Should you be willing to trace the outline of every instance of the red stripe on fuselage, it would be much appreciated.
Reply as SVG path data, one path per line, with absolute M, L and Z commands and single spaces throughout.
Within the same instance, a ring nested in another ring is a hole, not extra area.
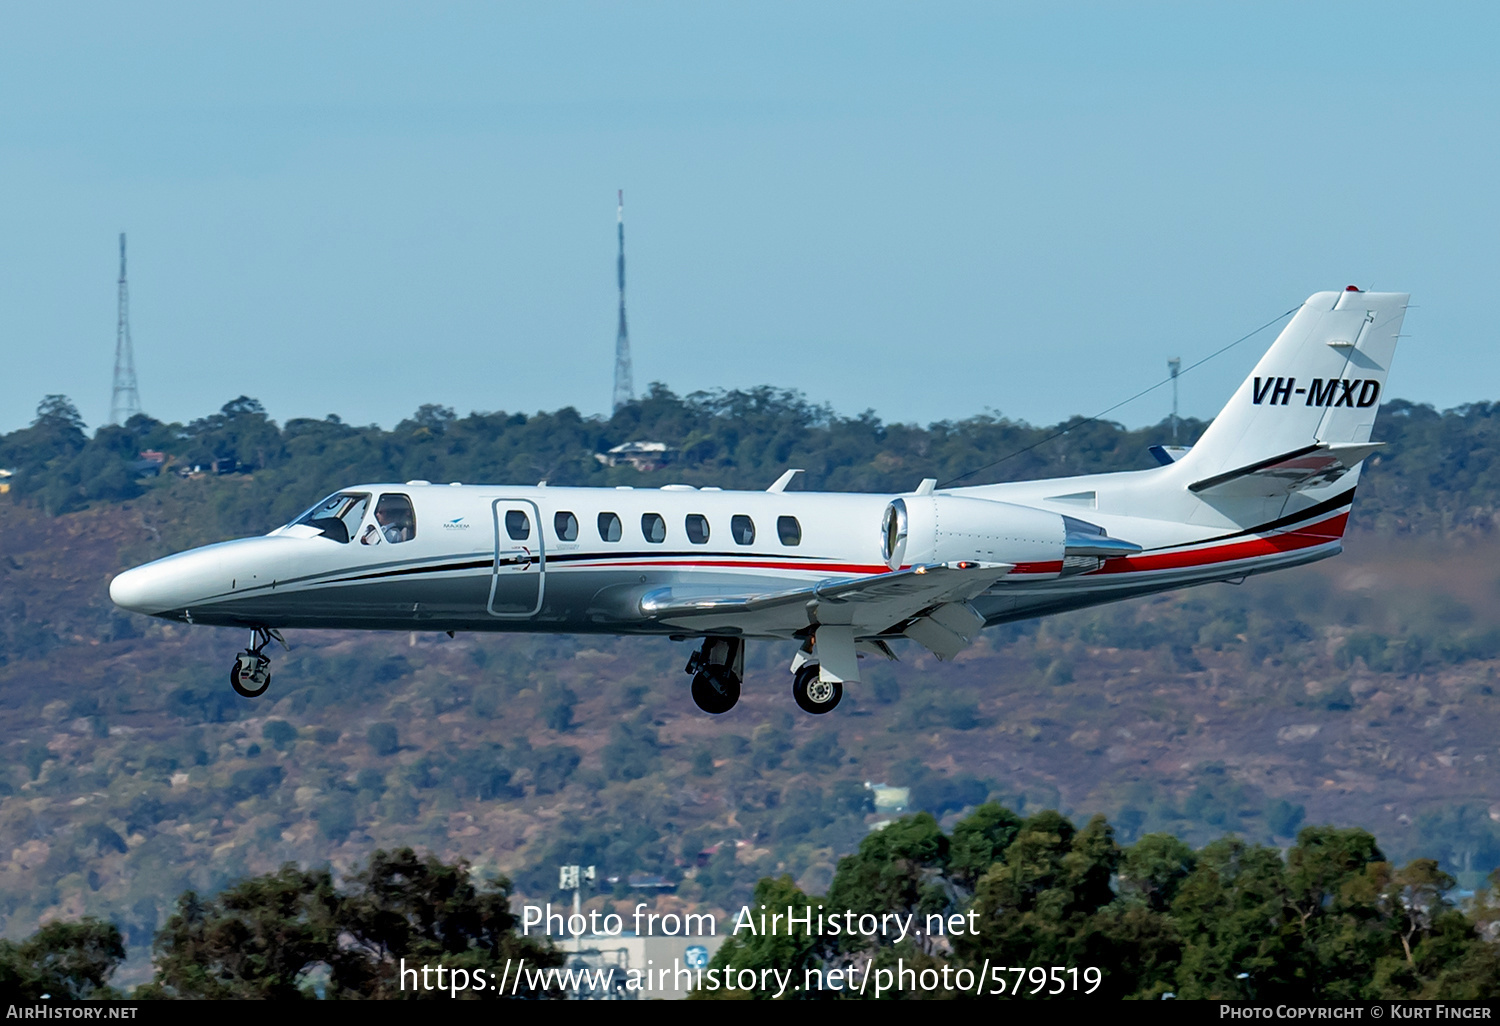
M 892 572 L 883 564 L 868 565 L 806 562 L 723 560 L 662 559 L 658 560 L 647 560 L 595 562 L 581 561 L 571 564 L 575 567 L 593 569 L 602 566 L 611 568 L 648 567 L 684 568 L 699 568 L 703 567 L 728 568 L 772 569 L 815 572 L 822 571 L 860 575 L 872 575 Z
M 1329 543 L 1343 537 L 1349 513 L 1345 512 L 1321 522 L 1294 530 L 1216 547 L 1123 557 L 1109 560 L 1091 575 L 1096 575 L 1180 569 L 1280 554 Z
M 1023 562 L 1017 563 L 1007 576 L 1012 576 L 1026 574 L 1061 574 L 1064 565 L 1062 560 L 1054 561 Z

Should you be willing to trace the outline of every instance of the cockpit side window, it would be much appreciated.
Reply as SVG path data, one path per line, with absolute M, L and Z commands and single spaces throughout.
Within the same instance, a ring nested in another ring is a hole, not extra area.
M 410 498 L 404 494 L 394 493 L 386 493 L 376 502 L 375 517 L 379 530 L 385 541 L 394 544 L 414 540 L 416 532 L 415 514 Z
M 338 493 L 324 500 L 306 512 L 294 522 L 317 529 L 326 537 L 334 541 L 347 544 L 363 518 L 370 497 L 368 493 Z

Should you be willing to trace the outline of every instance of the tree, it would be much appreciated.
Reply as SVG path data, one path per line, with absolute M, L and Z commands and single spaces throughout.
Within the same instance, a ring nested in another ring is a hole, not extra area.
M 350 939 L 334 957 L 331 978 L 333 995 L 375 998 L 450 997 L 446 992 L 414 990 L 411 980 L 400 980 L 401 963 L 441 963 L 451 971 L 463 968 L 475 983 L 500 979 L 506 963 L 524 961 L 535 970 L 563 964 L 564 956 L 549 946 L 515 934 L 516 920 L 509 909 L 510 883 L 504 877 L 476 887 L 466 863 L 445 864 L 433 856 L 420 857 L 410 848 L 393 852 L 375 851 L 366 869 L 353 875 L 339 915 L 339 928 Z M 518 993 L 529 998 L 557 996 L 524 983 Z M 470 986 L 470 997 L 501 997 L 495 990 Z
M 367 741 L 377 756 L 388 756 L 394 754 L 399 748 L 399 739 L 396 725 L 388 722 L 379 722 L 371 726 L 367 732 Z
M 403 962 L 466 970 L 471 983 L 462 989 L 471 997 L 510 997 L 512 993 L 473 986 L 498 980 L 507 959 L 539 969 L 560 965 L 563 957 L 548 946 L 515 935 L 516 921 L 509 908 L 510 884 L 504 878 L 476 886 L 465 862 L 450 864 L 403 848 L 395 852 L 375 851 L 366 867 L 353 873 L 343 891 L 335 886 L 328 869 L 302 870 L 289 863 L 275 873 L 243 880 L 209 900 L 188 891 L 155 940 L 156 976 L 140 996 L 209 999 L 292 999 L 313 997 L 308 978 L 322 966 L 329 972 L 327 998 L 449 998 L 448 990 L 425 989 L 433 981 L 399 973 Z M 527 997 L 553 996 L 524 982 L 516 993 Z
M 298 735 L 296 728 L 285 720 L 268 720 L 262 729 L 262 737 L 270 742 L 279 750 L 284 750 L 294 742 Z
M 1103 817 L 1094 817 L 1081 831 L 1058 812 L 1048 810 L 1024 820 L 1002 858 L 978 879 L 971 908 L 978 914 L 980 924 L 978 937 L 955 938 L 955 947 L 966 960 L 976 965 L 987 958 L 1004 965 L 1090 965 L 1093 951 L 1100 943 L 1095 915 L 1115 898 L 1109 882 L 1121 855 L 1111 829 Z
M 289 863 L 275 873 L 244 880 L 212 898 L 203 899 L 190 890 L 179 899 L 177 909 L 158 934 L 154 943 L 156 972 L 151 995 L 202 999 L 282 999 L 310 997 L 305 978 L 317 965 L 334 963 L 338 950 L 340 900 L 328 870 L 304 871 Z
M 754 930 L 735 930 L 715 954 L 708 968 L 722 978 L 727 970 L 754 970 L 759 980 L 763 969 L 792 974 L 791 979 L 802 982 L 806 970 L 822 968 L 833 950 L 826 937 L 816 936 L 799 923 L 793 928 L 781 923 L 776 930 L 761 930 L 760 909 L 784 912 L 790 906 L 800 915 L 807 907 L 819 904 L 799 889 L 789 875 L 776 878 L 762 878 L 757 885 L 751 901 L 743 913 Z M 713 990 L 705 988 L 691 993 L 692 999 L 770 999 L 776 992 L 765 990 Z M 815 999 L 823 995 L 815 991 L 794 991 L 788 988 L 782 998 Z
M 972 889 L 976 881 L 990 866 L 1001 858 L 1021 828 L 1024 821 L 1020 816 L 995 802 L 990 802 L 977 807 L 970 815 L 956 824 L 951 841 L 949 871 L 954 880 Z
M 573 728 L 573 709 L 578 700 L 577 695 L 564 685 L 554 689 L 549 689 L 543 704 L 543 719 L 549 729 L 559 732 L 567 732 Z
M 47 395 L 38 405 L 36 417 L 31 425 L 36 441 L 51 446 L 56 450 L 76 451 L 84 447 L 87 441 L 84 423 L 76 407 L 66 395 Z
M 953 902 L 943 877 L 948 863 L 950 843 L 929 812 L 898 820 L 862 838 L 857 854 L 841 859 L 827 895 L 830 907 L 857 912 L 915 914 L 921 919 L 927 914 L 945 912 Z
M 1193 870 L 1196 860 L 1191 848 L 1174 836 L 1159 833 L 1145 835 L 1134 845 L 1124 851 L 1119 868 L 1119 883 L 1122 896 L 1137 899 L 1155 912 L 1167 912 L 1182 883 Z
M 660 759 L 659 740 L 656 731 L 651 725 L 649 716 L 642 716 L 634 720 L 615 724 L 611 729 L 609 742 L 602 749 L 602 758 L 605 772 L 609 779 L 627 781 L 641 779 L 654 771 Z
M 13 1000 L 35 1001 L 48 997 L 55 1000 L 109 999 L 120 996 L 107 983 L 126 955 L 121 932 L 115 925 L 90 917 L 86 917 L 75 923 L 51 922 L 21 944 L 0 938 L 0 992 Z
M 1209 844 L 1198 852 L 1194 869 L 1181 884 L 1170 910 L 1185 945 L 1177 976 L 1179 997 L 1191 999 L 1273 998 L 1294 989 L 1301 949 L 1287 947 L 1287 892 L 1281 857 L 1275 849 L 1251 845 L 1233 836 Z

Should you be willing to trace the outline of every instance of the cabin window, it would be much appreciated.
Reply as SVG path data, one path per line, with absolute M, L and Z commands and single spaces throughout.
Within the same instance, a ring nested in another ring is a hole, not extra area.
M 369 493 L 338 493 L 324 500 L 299 517 L 294 523 L 306 525 L 322 532 L 323 536 L 340 543 L 348 543 L 362 520 L 370 498 Z
M 622 534 L 622 524 L 619 516 L 612 512 L 603 512 L 598 515 L 597 523 L 600 539 L 606 542 L 617 542 L 621 540 Z
M 692 544 L 705 544 L 709 541 L 710 529 L 707 518 L 700 514 L 689 514 L 686 518 L 685 525 L 687 537 Z
M 572 512 L 560 511 L 554 515 L 554 527 L 557 538 L 561 541 L 568 542 L 574 541 L 578 538 L 579 526 L 576 516 Z
M 779 516 L 777 522 L 778 535 L 782 544 L 788 546 L 799 546 L 802 536 L 800 525 L 796 518 L 791 516 Z
M 510 539 L 517 541 L 528 540 L 531 531 L 529 518 L 525 512 L 520 510 L 508 510 L 505 516 L 505 524 L 507 533 Z
M 663 543 L 666 538 L 666 527 L 664 518 L 658 513 L 646 513 L 641 517 L 641 529 L 646 541 L 655 544 Z
M 396 544 L 412 540 L 416 534 L 415 516 L 411 500 L 405 494 L 387 493 L 378 500 L 375 511 L 375 527 L 377 538 L 369 538 L 369 528 L 361 540 L 367 544 L 382 539 L 389 543 Z
M 730 531 L 732 537 L 736 544 L 743 545 L 750 545 L 754 543 L 755 537 L 755 527 L 751 518 L 746 515 L 734 515 L 731 520 Z

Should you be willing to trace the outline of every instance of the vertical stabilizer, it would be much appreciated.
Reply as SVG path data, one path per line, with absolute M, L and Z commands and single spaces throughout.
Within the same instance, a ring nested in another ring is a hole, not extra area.
M 1182 461 L 1200 481 L 1278 460 L 1314 447 L 1351 448 L 1369 441 L 1409 298 L 1408 294 L 1363 292 L 1351 287 L 1343 291 L 1313 294 L 1293 317 L 1247 379 Z

